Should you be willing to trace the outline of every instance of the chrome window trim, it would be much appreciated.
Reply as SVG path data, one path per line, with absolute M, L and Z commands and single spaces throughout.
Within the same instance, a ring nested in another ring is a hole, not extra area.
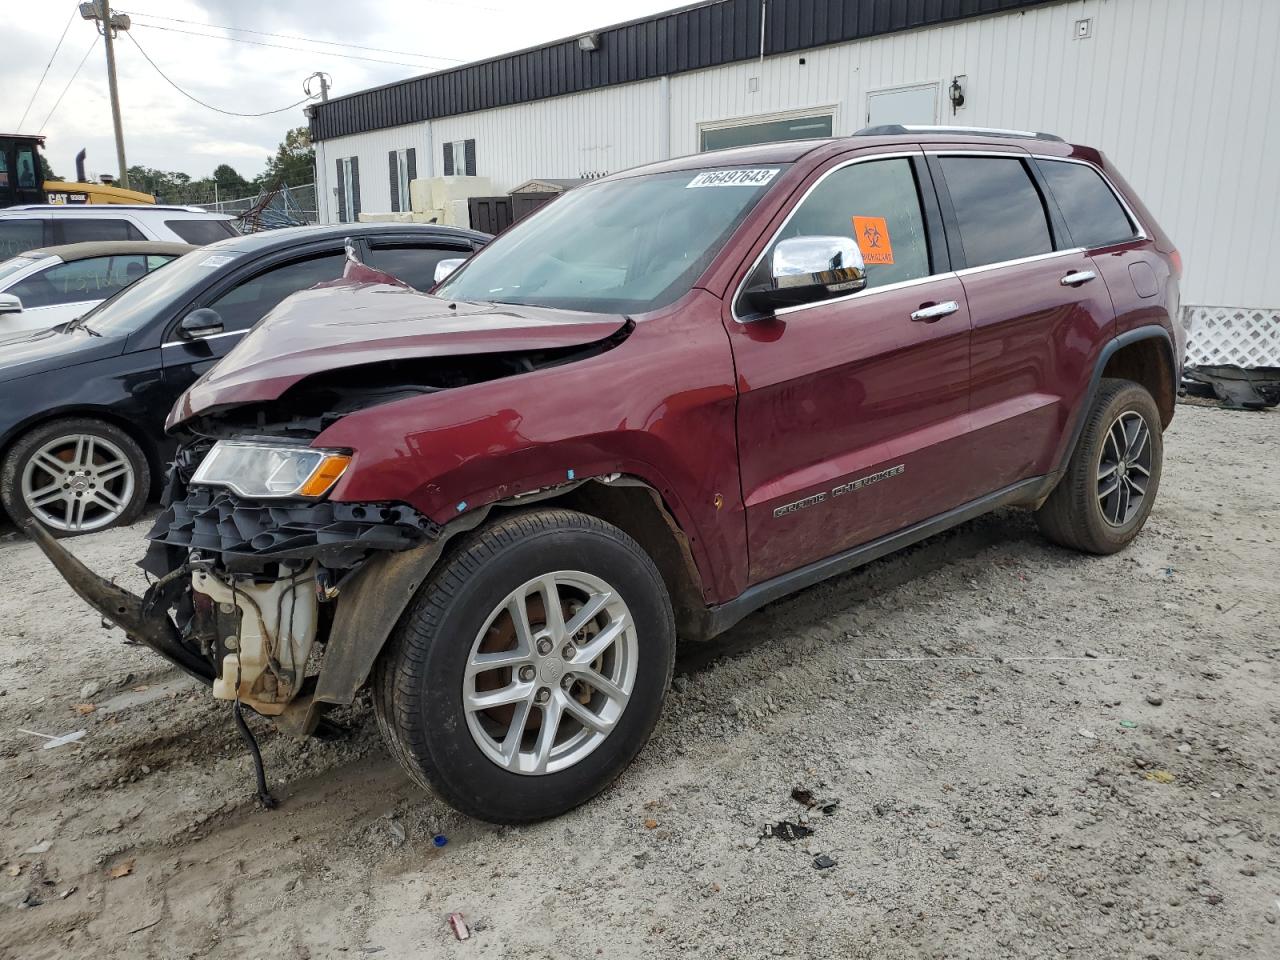
M 1107 176 L 1105 172 L 1091 162 L 1077 158 L 1068 158 L 1038 153 L 978 150 L 963 150 L 953 148 L 925 150 L 926 156 L 990 156 L 1040 160 L 1075 164 L 1085 166 L 1099 176 L 1115 198 L 1137 232 L 1129 238 L 1113 242 L 1117 244 L 1151 239 L 1143 224 L 1121 193 Z
M 744 319 L 738 315 L 737 304 L 741 298 L 747 279 L 751 276 L 800 208 L 817 188 L 829 177 L 839 171 L 856 164 L 889 159 L 913 158 L 922 156 L 922 151 L 918 147 L 914 150 L 888 153 L 880 153 L 851 158 L 832 167 L 816 179 L 794 204 L 783 221 L 776 229 L 743 275 L 735 289 L 730 305 L 732 318 L 740 325 L 754 321 Z M 899 285 L 893 284 L 861 291 L 841 297 L 785 308 L 774 313 L 775 317 L 820 304 L 826 304 Z M 899 282 L 904 284 L 917 282 L 926 278 Z M 922 221 L 925 215 L 921 208 Z M 930 277 L 944 276 L 939 274 Z
M 944 273 L 935 274 L 861 290 L 853 293 L 818 301 L 781 308 L 775 311 L 774 316 L 780 317 L 818 307 L 871 297 L 877 294 L 899 290 L 942 280 L 957 278 L 957 273 L 952 271 Z M 739 323 L 751 322 L 739 320 Z
M 962 278 L 966 276 L 987 272 L 996 269 L 1015 266 L 1063 257 L 1070 255 L 1079 255 L 1087 252 L 1085 247 L 1076 247 L 1068 249 L 1057 250 L 1046 253 L 970 267 L 955 271 L 955 275 Z
M 1137 232 L 1129 239 L 1113 241 L 1117 244 L 1150 240 L 1150 235 L 1127 201 L 1103 170 L 1087 160 L 1020 151 L 975 150 L 950 148 L 940 149 L 923 149 L 917 151 L 884 153 L 852 158 L 833 167 L 821 176 L 806 190 L 745 272 L 736 289 L 731 304 L 731 317 L 740 325 L 755 321 L 741 318 L 736 309 L 747 281 L 800 207 L 827 177 L 851 165 L 882 159 L 909 158 L 919 156 L 982 156 L 1040 160 L 1079 164 L 1087 167 L 1098 175 L 1119 203 Z M 862 290 L 855 293 L 780 309 L 773 314 L 777 317 L 786 316 L 815 307 L 844 302 L 873 295 L 878 292 L 901 289 L 948 277 L 960 278 L 1004 267 L 1020 265 L 1063 256 L 1085 254 L 1090 248 L 1075 247 L 1066 249 L 966 268 Z
M 162 348 L 181 346 L 190 346 L 199 342 L 217 339 L 230 336 L 242 336 L 249 331 L 243 330 L 233 330 L 211 335 L 176 341 L 171 341 L 162 343 Z

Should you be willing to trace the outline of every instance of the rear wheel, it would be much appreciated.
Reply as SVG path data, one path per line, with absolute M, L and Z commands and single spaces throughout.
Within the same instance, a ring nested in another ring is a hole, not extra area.
M 1036 514 L 1039 527 L 1049 539 L 1061 545 L 1096 554 L 1113 554 L 1128 544 L 1142 528 L 1152 508 L 1161 477 L 1163 451 L 1160 415 L 1153 398 L 1143 386 L 1128 380 L 1104 379 L 1088 413 L 1079 441 L 1062 479 Z
M 374 681 L 378 720 L 387 744 L 409 775 L 467 814 L 497 822 L 527 822 L 554 816 L 585 802 L 614 780 L 645 744 L 658 718 L 674 662 L 675 631 L 668 595 L 653 561 L 621 530 L 590 516 L 566 510 L 551 509 L 513 515 L 468 535 L 447 555 L 414 600 L 379 661 Z
M 118 427 L 104 421 L 80 418 L 49 422 L 32 430 L 13 445 L 0 468 L 0 500 L 12 520 L 16 521 L 32 517 L 57 537 L 79 535 L 134 521 L 145 505 L 150 487 L 150 469 L 144 453 L 135 440 Z

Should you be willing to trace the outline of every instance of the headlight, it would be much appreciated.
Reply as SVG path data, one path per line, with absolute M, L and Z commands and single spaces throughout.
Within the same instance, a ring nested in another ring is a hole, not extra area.
M 223 440 L 216 443 L 200 464 L 191 480 L 192 484 L 224 486 L 245 497 L 258 498 L 319 497 L 329 490 L 345 470 L 351 459 L 349 455 L 329 450 L 229 440 Z

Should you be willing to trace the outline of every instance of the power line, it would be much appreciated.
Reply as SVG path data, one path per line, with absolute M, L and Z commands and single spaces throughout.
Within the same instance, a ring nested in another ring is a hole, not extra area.
M 148 62 L 164 80 L 185 97 L 200 105 L 219 113 L 230 116 L 252 118 L 267 116 L 288 111 L 308 102 L 312 97 L 308 96 L 296 102 L 281 108 L 257 113 L 241 113 L 223 109 L 203 101 L 181 88 L 176 82 L 169 78 L 151 58 L 130 31 L 126 33 Z
M 213 39 L 223 40 L 259 46 L 307 53 L 312 56 L 325 55 L 344 59 L 405 66 L 420 70 L 426 69 L 427 65 L 420 63 L 410 63 L 325 51 L 287 46 L 237 37 L 196 32 L 173 27 L 166 27 L 156 24 L 136 23 L 132 26 Z
M 441 60 L 458 63 L 466 62 L 455 58 L 421 54 L 405 51 L 367 46 L 336 41 L 330 41 L 296 35 L 288 35 L 230 26 L 143 13 L 132 13 L 131 16 L 212 28 L 269 37 L 342 47 L 352 49 L 409 56 L 419 58 Z M 494 9 L 477 7 L 473 9 Z M 150 24 L 141 24 L 145 26 L 157 26 Z
M 50 68 L 59 51 L 71 23 L 74 19 L 78 8 L 73 7 L 71 14 L 49 59 L 16 129 L 20 131 L 35 100 L 48 74 Z
M 39 131 L 42 133 L 50 120 L 60 105 L 63 99 L 80 72 L 89 55 L 98 44 L 95 38 L 90 44 L 81 60 L 44 121 L 40 126 Z

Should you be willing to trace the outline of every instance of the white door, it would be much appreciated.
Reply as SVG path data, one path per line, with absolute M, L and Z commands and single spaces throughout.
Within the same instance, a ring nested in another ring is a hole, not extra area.
M 938 83 L 925 83 L 884 89 L 868 93 L 867 114 L 867 125 L 876 126 L 897 124 L 906 125 L 936 125 L 938 121 Z

